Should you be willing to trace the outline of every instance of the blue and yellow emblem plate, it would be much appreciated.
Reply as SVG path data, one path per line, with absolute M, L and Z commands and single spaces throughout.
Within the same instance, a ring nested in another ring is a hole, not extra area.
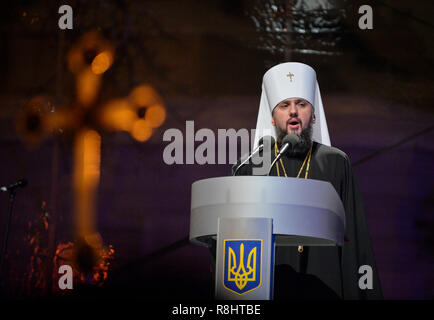
M 262 270 L 262 249 L 263 239 L 226 239 L 224 242 L 223 255 L 224 259 L 223 264 L 223 284 L 225 288 L 237 294 L 241 295 L 259 288 L 261 284 Z

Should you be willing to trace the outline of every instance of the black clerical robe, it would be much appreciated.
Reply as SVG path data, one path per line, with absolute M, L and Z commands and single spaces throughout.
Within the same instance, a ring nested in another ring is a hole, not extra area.
M 295 298 L 382 299 L 382 293 L 381 289 L 367 225 L 362 198 L 357 182 L 347 155 L 338 149 L 313 142 L 312 152 L 308 175 L 308 179 L 322 180 L 330 182 L 336 190 L 344 205 L 346 224 L 344 247 L 304 246 L 303 251 L 299 252 L 297 247 L 276 247 L 275 264 L 274 299 Z M 307 154 L 298 156 L 283 156 L 282 160 L 288 177 L 296 177 Z M 359 268 L 364 265 L 372 267 L 373 289 L 359 289 L 359 280 L 366 272 L 359 274 Z M 236 175 L 252 175 L 252 165 L 248 164 L 240 168 Z M 277 176 L 277 168 L 273 167 L 270 175 Z M 285 177 L 279 160 L 279 175 Z M 299 178 L 305 178 L 306 164 Z

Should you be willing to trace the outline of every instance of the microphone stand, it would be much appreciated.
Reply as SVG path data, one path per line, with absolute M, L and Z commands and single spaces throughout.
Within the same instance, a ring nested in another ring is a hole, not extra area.
M 267 175 L 268 176 L 269 176 L 274 165 L 282 156 L 287 150 L 289 146 L 289 143 L 285 143 L 284 145 L 277 156 L 276 157 L 272 163 L 269 169 L 269 171 Z
M 234 171 L 232 175 L 232 176 L 236 176 L 237 173 L 240 168 L 245 164 L 259 151 L 263 148 L 263 145 L 259 145 L 245 160 L 240 163 Z
M 3 276 L 3 268 L 7 249 L 7 245 L 11 221 L 12 211 L 16 194 L 16 192 L 15 188 L 12 188 L 7 191 L 9 191 L 8 212 L 7 222 L 4 237 L 1 255 L 0 270 L 0 293 L 3 293 L 4 287 L 5 286 Z
M 259 153 L 264 150 L 270 141 L 270 145 L 273 145 L 275 140 L 272 136 L 265 136 L 260 139 L 259 142 L 258 146 L 251 152 L 249 156 L 238 165 L 235 170 L 233 170 L 232 176 L 236 176 L 237 173 L 239 169 L 243 166 L 259 152 Z

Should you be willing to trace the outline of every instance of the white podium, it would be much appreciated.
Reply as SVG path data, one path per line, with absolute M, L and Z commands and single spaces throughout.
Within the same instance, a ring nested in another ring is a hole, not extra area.
M 216 276 L 216 297 L 226 299 L 272 299 L 272 290 L 274 263 L 274 246 L 334 246 L 343 244 L 345 228 L 345 213 L 341 200 L 332 185 L 328 182 L 307 179 L 287 178 L 271 176 L 231 176 L 200 180 L 192 183 L 190 227 L 190 241 L 200 245 L 210 246 L 213 239 L 217 241 Z

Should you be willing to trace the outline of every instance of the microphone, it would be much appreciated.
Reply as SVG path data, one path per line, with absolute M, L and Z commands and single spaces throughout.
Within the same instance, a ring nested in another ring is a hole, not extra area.
M 24 188 L 27 184 L 27 180 L 25 179 L 20 179 L 15 183 L 8 186 L 4 186 L 0 187 L 0 191 L 4 192 L 16 189 L 16 188 L 20 187 Z
M 282 143 L 282 147 L 274 160 L 271 165 L 269 170 L 268 175 L 269 176 L 274 165 L 281 157 L 283 154 L 287 152 L 289 148 L 293 149 L 295 145 L 299 143 L 301 139 L 298 135 L 294 134 L 288 134 L 283 138 Z
M 263 136 L 265 137 L 261 137 L 258 142 L 258 146 L 249 154 L 249 156 L 238 165 L 234 171 L 233 169 L 233 174 L 231 175 L 235 176 L 239 169 L 247 163 L 254 155 L 263 150 L 264 146 L 264 140 L 268 142 L 269 141 L 270 141 L 270 145 L 272 145 L 276 142 L 275 141 L 274 137 L 270 136 Z

